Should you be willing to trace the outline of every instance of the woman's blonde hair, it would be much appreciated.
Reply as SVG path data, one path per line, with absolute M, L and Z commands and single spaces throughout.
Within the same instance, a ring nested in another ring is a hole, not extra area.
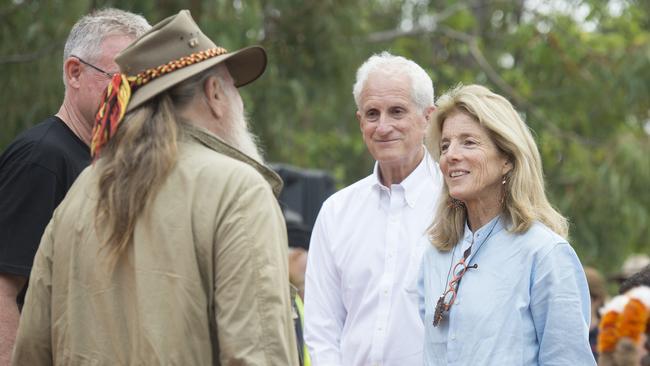
M 436 160 L 440 160 L 440 144 L 442 128 L 446 119 L 456 113 L 464 113 L 472 118 L 485 129 L 501 153 L 505 155 L 512 164 L 513 168 L 505 177 L 503 204 L 503 212 L 512 225 L 511 231 L 517 233 L 527 231 L 534 221 L 539 221 L 546 225 L 561 236 L 566 238 L 568 234 L 567 220 L 551 206 L 545 194 L 541 158 L 536 144 L 528 127 L 522 120 L 509 101 L 499 95 L 480 85 L 459 85 L 437 100 L 434 121 L 430 124 L 426 141 L 429 150 Z M 441 250 L 450 250 L 462 237 L 467 215 L 466 208 L 451 197 L 445 182 L 435 217 L 429 229 L 429 234 L 434 246 Z
M 216 66 L 196 75 L 166 91 L 126 115 L 117 132 L 102 151 L 96 163 L 96 167 L 99 178 L 99 195 L 95 215 L 95 226 L 103 248 L 108 250 L 109 264 L 113 265 L 132 240 L 136 222 L 163 184 L 175 165 L 177 157 L 177 142 L 180 132 L 179 126 L 181 122 L 177 113 L 199 94 L 205 81 L 212 75 L 224 82 Z

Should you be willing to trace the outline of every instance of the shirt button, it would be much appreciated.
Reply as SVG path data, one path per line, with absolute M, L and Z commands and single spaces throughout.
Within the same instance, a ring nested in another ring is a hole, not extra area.
M 455 335 L 452 334 L 451 339 L 454 340 L 456 339 Z

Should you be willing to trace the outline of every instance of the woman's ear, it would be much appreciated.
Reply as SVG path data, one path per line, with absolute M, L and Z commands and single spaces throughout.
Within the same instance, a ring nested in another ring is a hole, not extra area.
M 513 169 L 513 165 L 511 160 L 510 159 L 506 159 L 503 166 L 503 175 L 510 174 Z

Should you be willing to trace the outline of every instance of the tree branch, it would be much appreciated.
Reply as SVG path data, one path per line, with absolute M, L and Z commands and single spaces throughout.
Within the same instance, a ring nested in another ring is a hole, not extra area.
M 520 95 L 517 91 L 506 82 L 492 66 L 485 57 L 480 49 L 476 38 L 465 33 L 457 31 L 446 26 L 441 26 L 440 31 L 451 38 L 458 40 L 467 44 L 471 54 L 477 64 L 492 82 L 511 97 L 515 103 L 521 107 L 529 108 L 530 106 L 527 100 Z
M 428 23 L 418 25 L 409 30 L 396 29 L 371 33 L 367 37 L 367 41 L 373 43 L 386 42 L 391 41 L 397 38 L 407 36 L 414 36 L 433 32 L 439 23 L 454 15 L 460 11 L 467 8 L 467 4 L 457 3 L 446 8 L 438 14 L 433 14 Z

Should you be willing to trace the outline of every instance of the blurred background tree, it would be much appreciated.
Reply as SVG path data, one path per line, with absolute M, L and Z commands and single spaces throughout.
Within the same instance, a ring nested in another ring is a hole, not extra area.
M 253 127 L 265 148 L 267 160 L 332 171 L 340 188 L 368 174 L 374 164 L 361 141 L 351 89 L 357 67 L 371 54 L 386 50 L 414 59 L 430 73 L 438 95 L 459 83 L 482 83 L 511 100 L 534 131 L 542 153 L 549 194 L 553 203 L 571 220 L 571 240 L 583 262 L 610 273 L 616 271 L 626 256 L 634 252 L 650 253 L 650 7 L 646 0 L 363 0 L 354 2 L 339 0 L 242 0 L 220 1 L 194 0 L 114 0 L 3 0 L 0 4 L 0 111 L 4 122 L 0 126 L 0 150 L 21 131 L 57 111 L 62 98 L 61 66 L 62 48 L 69 29 L 80 16 L 96 8 L 114 6 L 143 14 L 152 24 L 187 7 L 208 35 L 229 50 L 252 44 L 262 44 L 269 52 L 269 68 L 257 83 L 242 90 Z

